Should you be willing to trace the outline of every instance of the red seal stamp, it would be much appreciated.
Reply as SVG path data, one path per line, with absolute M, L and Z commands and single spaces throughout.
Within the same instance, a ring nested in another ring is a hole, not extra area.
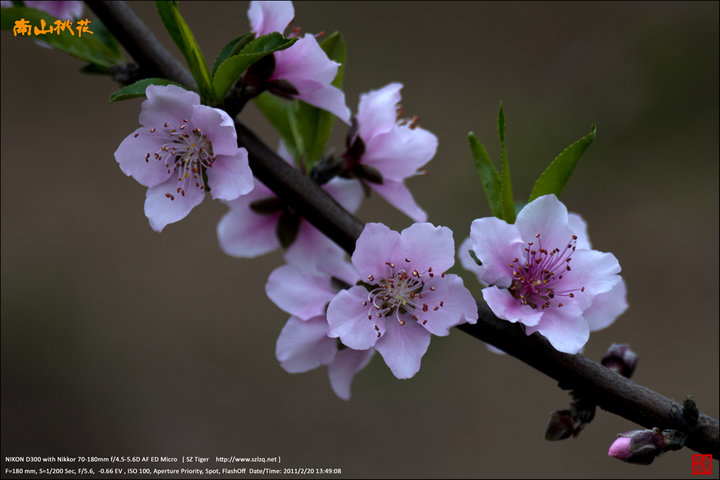
M 692 454 L 692 475 L 712 475 L 712 454 Z

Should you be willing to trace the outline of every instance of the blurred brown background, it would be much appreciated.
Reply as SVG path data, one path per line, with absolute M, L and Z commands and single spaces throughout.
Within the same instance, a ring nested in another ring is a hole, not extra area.
M 287 317 L 264 296 L 264 280 L 281 261 L 280 253 L 252 260 L 231 259 L 220 251 L 214 230 L 226 207 L 208 199 L 185 219 L 157 235 L 143 217 L 144 188 L 121 173 L 112 156 L 120 141 L 138 125 L 139 100 L 109 104 L 106 99 L 117 87 L 107 78 L 77 74 L 81 61 L 2 32 L 2 455 L 123 455 L 282 456 L 284 467 L 340 467 L 345 477 L 691 477 L 691 450 L 668 454 L 649 467 L 628 466 L 605 455 L 616 434 L 636 426 L 603 410 L 578 438 L 550 444 L 542 436 L 549 413 L 568 405 L 569 397 L 550 380 L 511 357 L 496 356 L 462 331 L 433 341 L 418 376 L 398 382 L 378 357 L 355 378 L 351 402 L 334 397 L 324 368 L 300 375 L 285 374 L 274 357 L 275 340 Z M 396 81 L 404 82 L 403 107 L 441 140 L 428 175 L 407 183 L 434 223 L 452 227 L 457 244 L 468 235 L 470 220 L 489 214 L 465 139 L 471 129 L 498 159 L 495 120 L 498 101 L 503 100 L 508 123 L 507 138 L 516 198 L 526 197 L 536 177 L 558 152 L 598 124 L 598 135 L 562 196 L 566 205 L 587 219 L 594 247 L 618 256 L 628 285 L 631 308 L 609 329 L 593 334 L 584 353 L 597 360 L 611 342 L 627 342 L 641 356 L 635 380 L 677 400 L 692 394 L 703 412 L 718 417 L 718 2 L 611 3 L 297 2 L 295 25 L 309 32 L 341 30 L 349 46 L 345 81 L 348 104 L 355 112 L 359 93 Z M 245 2 L 181 2 L 181 9 L 210 62 L 228 40 L 249 30 Z M 359 217 L 403 229 L 410 221 L 375 196 L 360 209 Z M 132 6 L 176 54 L 150 2 Z M 273 146 L 277 138 L 253 107 L 241 117 Z M 466 284 L 479 295 L 479 284 L 466 274 Z M 333 135 L 336 150 L 345 131 L 341 128 Z

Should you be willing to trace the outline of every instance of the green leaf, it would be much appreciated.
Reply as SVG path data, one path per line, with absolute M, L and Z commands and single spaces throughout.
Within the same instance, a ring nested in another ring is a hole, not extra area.
M 168 32 L 178 47 L 185 57 L 189 68 L 195 80 L 204 103 L 209 104 L 214 103 L 215 99 L 213 95 L 212 84 L 209 71 L 203 55 L 189 27 L 179 12 L 176 2 L 160 1 L 156 1 L 156 6 L 159 14 Z
M 313 106 L 301 101 L 299 106 L 298 115 L 299 124 L 305 147 L 305 154 L 304 158 L 306 171 L 310 171 L 313 166 L 321 159 L 331 132 L 335 122 L 335 116 L 331 113 Z M 338 88 L 342 88 L 342 83 L 346 58 L 346 47 L 343 37 L 339 32 L 335 32 L 319 44 L 329 58 L 340 64 L 335 78 L 331 84 Z
M 505 134 L 506 126 L 504 112 L 502 106 L 502 102 L 500 102 L 498 114 L 498 135 L 500 140 L 501 154 L 501 168 L 500 172 L 501 188 L 501 202 L 503 214 L 503 219 L 510 224 L 514 223 L 516 215 L 515 211 L 507 152 L 505 141 Z
M 496 168 L 492 163 L 484 146 L 478 141 L 473 132 L 468 132 L 468 138 L 475 165 L 482 182 L 483 188 L 491 210 L 492 214 L 500 219 L 504 219 L 501 198 L 501 183 L 500 176 Z
M 96 19 L 91 22 L 93 28 L 91 29 L 94 33 L 94 37 L 106 46 L 114 55 L 117 62 L 115 63 L 121 63 L 124 61 L 120 45 L 118 41 L 102 22 L 98 19 Z
M 186 88 L 179 84 L 166 79 L 158 78 L 146 78 L 122 88 L 110 95 L 109 101 L 112 102 L 144 96 L 147 86 L 152 85 L 175 85 Z
M 287 101 L 277 97 L 268 92 L 265 92 L 254 98 L 255 104 L 272 125 L 278 132 L 283 140 L 288 150 L 298 162 L 304 151 L 302 138 L 299 132 L 297 112 L 294 102 Z
M 256 38 L 248 43 L 235 55 L 230 57 L 219 65 L 215 72 L 212 80 L 215 98 L 219 100 L 225 97 L 227 92 L 246 70 L 253 64 L 264 57 L 273 53 L 287 48 L 294 44 L 297 38 L 289 39 L 283 37 L 280 33 L 275 32 Z
M 13 40 L 20 37 L 29 38 L 40 41 L 82 60 L 108 68 L 120 63 L 122 59 L 114 51 L 93 35 L 86 33 L 80 36 L 74 25 L 71 33 L 67 29 L 58 33 L 49 33 L 38 35 L 34 35 L 35 27 L 42 29 L 47 29 L 58 19 L 49 14 L 35 9 L 22 7 L 3 8 L 0 17 L 0 28 L 13 33 L 15 22 L 24 19 L 32 28 L 32 35 L 17 34 Z M 94 21 L 89 26 L 91 32 L 95 26 Z
M 554 194 L 559 197 L 571 175 L 581 156 L 590 145 L 596 136 L 596 126 L 592 125 L 591 130 L 589 134 L 581 138 L 569 146 L 555 158 L 540 176 L 536 182 L 531 192 L 528 202 L 547 194 Z
M 218 66 L 230 57 L 236 54 L 254 38 L 254 33 L 248 33 L 232 40 L 222 48 L 215 61 L 212 71 L 213 78 L 218 68 Z

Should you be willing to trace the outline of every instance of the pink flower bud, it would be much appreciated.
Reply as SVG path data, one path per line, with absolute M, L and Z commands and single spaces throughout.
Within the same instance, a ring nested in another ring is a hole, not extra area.
M 626 437 L 620 436 L 612 443 L 608 451 L 608 455 L 619 459 L 625 461 L 632 453 L 630 449 L 631 437 Z

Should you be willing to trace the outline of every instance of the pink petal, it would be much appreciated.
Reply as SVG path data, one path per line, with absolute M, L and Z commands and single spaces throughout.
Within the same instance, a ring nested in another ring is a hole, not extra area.
M 200 105 L 200 98 L 198 94 L 173 85 L 162 86 L 150 85 L 146 89 L 146 95 L 147 99 L 143 101 L 139 118 L 140 123 L 149 128 L 154 127 L 159 128 L 167 122 L 175 124 L 181 124 L 185 120 L 189 120 L 193 113 L 193 105 Z
M 388 317 L 385 334 L 378 340 L 375 349 L 379 352 L 394 375 L 400 379 L 411 378 L 419 371 L 422 357 L 425 353 L 430 343 L 430 333 L 414 321 L 406 321 L 404 325 L 400 325 L 393 317 Z
M 342 206 L 351 213 L 354 213 L 359 207 L 364 196 L 361 184 L 356 180 L 349 180 L 336 177 L 321 187 Z
M 284 257 L 287 262 L 312 273 L 319 273 L 318 267 L 318 262 L 324 261 L 323 256 L 328 254 L 328 250 L 334 250 L 336 255 L 342 256 L 344 251 L 331 240 L 305 220 L 300 221 L 300 228 L 297 236 L 295 240 L 286 251 Z
M 376 318 L 371 311 L 375 309 L 367 301 L 367 290 L 359 286 L 355 286 L 347 290 L 341 290 L 331 301 L 327 310 L 327 318 L 329 325 L 328 336 L 335 338 L 339 337 L 343 344 L 357 350 L 365 350 L 374 346 L 378 340 L 385 332 L 385 320 Z M 368 318 L 369 312 L 372 317 Z
M 508 290 L 499 288 L 495 286 L 490 286 L 482 290 L 483 298 L 496 316 L 501 319 L 509 321 L 513 323 L 519 322 L 527 326 L 533 326 L 539 323 L 544 314 L 543 310 L 534 309 L 527 305 L 523 305 L 520 300 L 513 297 Z
M 333 114 L 349 126 L 350 122 L 351 113 L 345 102 L 345 95 L 341 90 L 333 86 L 309 80 L 298 80 L 292 83 L 298 91 L 297 98 L 309 104 Z
M 193 129 L 199 128 L 201 132 L 211 143 L 214 155 L 223 155 L 232 156 L 236 155 L 238 150 L 237 139 L 234 123 L 230 117 L 225 111 L 203 105 L 194 105 L 192 112 L 192 116 L 190 120 Z
M 368 276 L 373 275 L 379 279 L 383 277 L 387 269 L 386 262 L 391 260 L 390 255 L 400 241 L 400 234 L 380 223 L 367 223 L 356 243 L 356 247 L 352 256 L 352 263 L 358 271 L 362 279 L 366 282 Z
M 275 196 L 261 183 L 255 180 L 255 187 L 251 193 L 227 203 L 231 210 L 223 216 L 218 225 L 217 230 L 219 240 L 221 247 L 226 254 L 237 257 L 250 258 L 262 255 L 277 249 L 280 245 L 276 235 L 276 226 L 281 214 L 277 213 L 266 215 L 257 214 L 248 206 L 254 201 Z
M 247 12 L 251 27 L 252 32 L 259 36 L 275 32 L 283 33 L 294 17 L 294 9 L 291 1 L 252 1 Z
M 402 89 L 403 85 L 399 83 L 391 83 L 380 89 L 371 91 L 360 95 L 357 118 L 358 124 L 358 132 L 360 136 L 364 141 L 368 142 L 375 136 L 391 131 L 395 126 L 397 122 L 397 111 L 396 106 L 401 100 L 400 90 Z
M 197 188 L 189 188 L 184 196 L 176 192 L 177 182 L 175 178 L 172 178 L 165 183 L 149 188 L 146 194 L 146 199 L 144 207 L 146 215 L 150 222 L 151 228 L 160 233 L 166 225 L 179 221 L 183 218 L 197 205 L 202 202 L 205 192 Z M 173 199 L 166 197 L 167 192 L 173 195 Z
M 142 127 L 137 129 L 121 142 L 114 155 L 123 173 L 134 178 L 142 185 L 150 187 L 164 183 L 171 176 L 164 162 L 154 158 L 154 153 L 159 151 L 165 141 L 163 133 L 150 133 L 148 128 Z M 149 152 L 150 157 L 146 162 L 146 157 Z
M 554 194 L 539 197 L 528 204 L 518 213 L 515 224 L 524 242 L 534 242 L 534 246 L 541 246 L 549 251 L 557 247 L 562 251 L 571 239 L 573 233 L 568 226 L 568 215 L 566 207 L 560 202 Z M 536 239 L 538 233 L 542 235 Z
M 473 221 L 471 225 L 471 234 L 472 248 L 478 258 L 482 263 L 482 273 L 481 282 L 491 285 L 496 285 L 507 288 L 511 285 L 513 277 L 513 269 L 510 265 L 516 257 L 521 261 L 524 257 L 522 248 L 524 243 L 516 227 L 505 222 L 495 217 L 484 217 Z
M 384 179 L 402 180 L 416 174 L 418 170 L 433 158 L 437 150 L 438 140 L 436 136 L 427 130 L 420 128 L 411 129 L 406 125 L 396 127 L 386 133 L 375 136 L 366 142 L 366 149 L 361 158 L 361 163 L 371 166 L 379 170 Z
M 236 149 L 236 154 L 232 156 L 218 155 L 212 166 L 206 169 L 209 185 L 211 189 L 211 194 L 214 199 L 229 200 L 233 200 L 252 191 L 254 185 L 252 172 L 248 164 L 248 153 L 244 148 Z
M 601 252 L 594 250 L 576 250 L 573 254 L 569 263 L 571 270 L 564 273 L 563 278 L 557 281 L 554 287 L 555 291 L 574 291 L 575 298 L 583 309 L 589 307 L 594 296 L 611 290 L 622 279 L 618 274 L 621 268 L 614 254 Z
M 588 322 L 581 316 L 577 315 L 569 309 L 565 310 L 564 308 L 558 308 L 546 309 L 540 322 L 535 326 L 528 326 L 525 332 L 529 335 L 538 331 L 549 341 L 554 348 L 560 352 L 574 354 L 579 352 L 587 342 L 590 333 Z
M 387 178 L 382 184 L 374 183 L 367 184 L 392 205 L 416 222 L 424 222 L 428 219 L 425 211 L 417 205 L 412 195 L 403 182 L 395 181 Z
M 339 251 L 335 249 L 327 249 L 319 254 L 320 260 L 316 266 L 319 272 L 329 277 L 333 276 L 351 285 L 355 285 L 360 278 L 360 275 L 354 266 L 346 260 L 344 251 Z
M 306 273 L 291 265 L 284 265 L 274 270 L 268 278 L 265 289 L 268 296 L 278 307 L 302 320 L 307 320 L 312 317 L 324 315 L 326 305 L 335 295 L 328 278 Z
M 483 270 L 483 266 L 477 264 L 468 251 L 473 249 L 471 238 L 469 237 L 463 241 L 458 250 L 457 255 L 463 268 L 475 274 L 479 282 L 484 283 L 482 280 Z
M 332 362 L 328 366 L 328 374 L 331 386 L 336 395 L 344 400 L 350 400 L 350 387 L 355 374 L 365 367 L 371 359 L 374 352 L 374 349 L 362 350 L 355 350 L 348 348 L 339 351 Z
M 617 317 L 623 313 L 629 307 L 626 298 L 626 286 L 624 280 L 621 279 L 610 291 L 596 295 L 591 305 L 583 312 L 583 316 L 589 324 L 590 331 L 596 331 L 605 328 L 614 322 Z
M 436 227 L 429 223 L 416 223 L 402 231 L 400 240 L 393 252 L 393 261 L 407 267 L 409 271 L 417 270 L 422 275 L 432 267 L 432 274 L 439 276 L 454 265 L 454 257 L 455 251 L 452 231 L 446 227 Z
M 337 351 L 337 341 L 326 336 L 327 322 L 324 316 L 319 316 L 303 321 L 292 315 L 283 328 L 277 340 L 276 347 L 276 357 L 281 363 L 282 368 L 291 373 L 300 373 L 331 363 Z
M 288 49 L 273 53 L 277 65 L 269 80 L 283 79 L 292 84 L 298 92 L 297 97 L 307 103 L 332 113 L 346 123 L 350 124 L 350 110 L 346 105 L 344 93 L 339 89 L 331 84 L 337 74 L 339 64 L 329 59 L 313 35 L 307 34 Z
M 438 276 L 426 282 L 422 302 L 428 306 L 427 312 L 416 310 L 415 314 L 420 318 L 419 324 L 434 335 L 445 336 L 449 334 L 449 328 L 464 323 L 477 323 L 478 311 L 476 302 L 469 291 L 465 288 L 462 280 L 459 276 L 452 274 L 447 274 L 442 279 Z M 436 289 L 428 293 L 431 286 Z
M 583 218 L 579 214 L 573 213 L 568 213 L 568 226 L 573 233 L 578 237 L 576 241 L 576 250 L 588 250 L 592 248 L 587 230 L 587 225 Z
M 339 64 L 331 60 L 322 49 L 313 35 L 307 34 L 299 39 L 289 48 L 274 53 L 276 66 L 269 80 L 285 79 L 298 88 L 295 81 L 311 80 L 328 86 L 336 77 Z
M 83 2 L 79 1 L 35 1 L 29 0 L 25 2 L 25 6 L 46 12 L 55 17 L 62 20 L 72 20 L 75 18 L 80 18 L 83 10 Z

